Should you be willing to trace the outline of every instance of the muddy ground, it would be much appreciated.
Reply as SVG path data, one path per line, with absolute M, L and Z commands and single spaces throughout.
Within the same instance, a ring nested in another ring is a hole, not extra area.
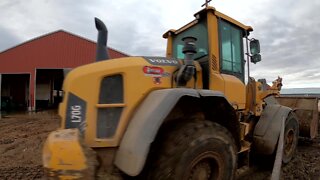
M 9 115 L 5 116 L 0 119 L 0 179 L 40 179 L 43 175 L 41 156 L 42 148 L 44 142 L 49 132 L 50 132 L 58 128 L 59 124 L 59 120 L 57 115 L 53 112 L 46 113 L 28 114 L 29 115 L 21 114 Z
M 43 172 L 41 164 L 41 155 L 42 147 L 48 133 L 58 128 L 60 121 L 55 112 L 46 112 L 44 113 L 22 114 L 6 115 L 0 119 L 0 179 L 41 179 L 43 176 Z M 281 179 L 320 179 L 320 138 L 311 141 L 307 139 L 300 139 L 296 156 L 291 162 L 282 168 L 282 172 Z M 269 179 L 270 177 L 271 169 L 256 166 L 249 169 L 244 176 L 237 179 L 251 179 L 255 180 L 260 179 Z

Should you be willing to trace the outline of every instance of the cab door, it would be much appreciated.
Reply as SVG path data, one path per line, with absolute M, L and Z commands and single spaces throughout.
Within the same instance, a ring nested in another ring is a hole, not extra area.
M 221 77 L 223 78 L 225 86 L 225 94 L 228 100 L 235 108 L 240 109 L 244 109 L 246 100 L 245 95 L 244 70 L 244 65 L 243 42 L 243 31 L 238 27 L 220 18 L 218 21 L 219 23 L 219 31 L 220 63 L 220 67 Z

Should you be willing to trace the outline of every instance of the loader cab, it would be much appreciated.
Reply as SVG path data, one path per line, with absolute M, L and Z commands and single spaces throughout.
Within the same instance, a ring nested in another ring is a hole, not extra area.
M 197 52 L 194 57 L 194 60 L 200 64 L 202 72 L 202 79 L 203 89 L 217 90 L 223 92 L 228 99 L 230 103 L 235 105 L 239 109 L 245 109 L 245 74 L 244 65 L 245 67 L 244 40 L 252 29 L 250 26 L 246 26 L 235 20 L 217 11 L 212 7 L 207 7 L 195 14 L 195 20 L 189 23 L 177 30 L 170 30 L 162 36 L 167 39 L 167 51 L 166 56 L 172 58 L 183 59 L 184 55 L 182 52 L 183 44 L 182 37 L 191 36 L 197 38 L 196 44 Z

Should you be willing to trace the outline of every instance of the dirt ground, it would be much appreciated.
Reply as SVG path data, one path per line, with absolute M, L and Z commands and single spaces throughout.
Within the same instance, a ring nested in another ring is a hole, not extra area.
M 0 179 L 39 179 L 43 176 L 42 163 L 41 157 L 43 144 L 49 132 L 50 132 L 58 128 L 59 124 L 59 120 L 57 115 L 53 112 L 45 112 L 47 113 L 27 114 L 29 115 L 21 114 L 9 115 L 5 116 L 0 119 Z
M 41 179 L 43 176 L 43 172 L 41 162 L 42 147 L 48 133 L 58 128 L 60 121 L 55 112 L 44 112 L 46 113 L 22 114 L 17 114 L 4 116 L 0 120 L 0 179 Z M 291 162 L 282 168 L 282 172 L 281 179 L 320 179 L 320 138 L 311 141 L 307 139 L 300 139 L 296 156 Z M 270 179 L 271 170 L 257 167 L 253 167 L 247 171 L 247 175 L 239 179 L 251 179 L 255 180 L 260 179 Z
M 281 180 L 320 180 L 320 138 L 318 137 L 312 140 L 301 138 L 299 140 L 297 151 L 293 159 L 286 165 L 282 165 L 281 174 Z M 267 164 L 271 162 L 266 163 L 267 165 L 263 164 L 266 162 L 259 162 L 254 165 L 252 165 L 250 169 L 243 173 L 242 176 L 237 178 L 237 180 L 269 180 L 271 176 L 272 168 L 272 164 Z

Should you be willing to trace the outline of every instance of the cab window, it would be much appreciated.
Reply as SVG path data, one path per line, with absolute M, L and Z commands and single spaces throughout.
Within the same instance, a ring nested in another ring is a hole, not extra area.
M 219 21 L 219 34 L 220 42 L 221 66 L 221 71 L 227 74 L 231 74 L 236 76 L 240 79 L 242 80 L 244 79 L 243 72 L 244 71 L 243 60 L 242 33 L 241 29 L 221 19 Z

